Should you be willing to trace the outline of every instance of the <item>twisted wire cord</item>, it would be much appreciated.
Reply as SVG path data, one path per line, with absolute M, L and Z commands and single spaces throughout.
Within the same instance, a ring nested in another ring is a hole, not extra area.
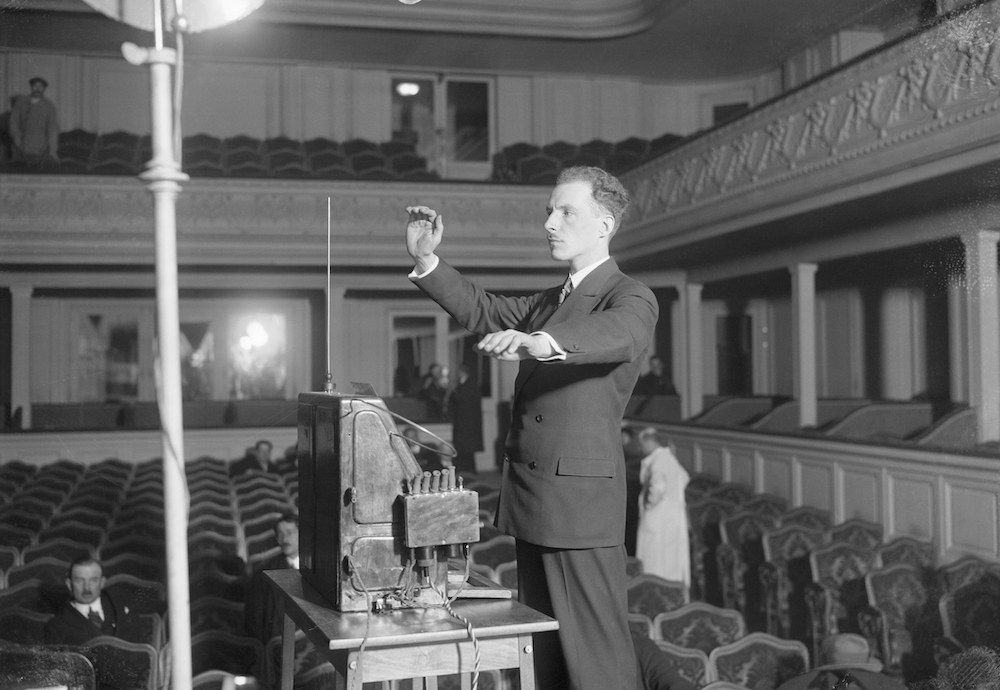
M 472 625 L 468 619 L 454 611 L 451 605 L 455 600 L 463 588 L 465 583 L 468 579 L 470 571 L 470 561 L 466 556 L 465 563 L 465 573 L 462 586 L 457 589 L 453 596 L 449 598 L 443 595 L 432 582 L 431 586 L 434 590 L 441 598 L 443 602 L 442 607 L 452 616 L 461 622 L 466 629 L 473 644 L 474 656 L 474 665 L 471 690 L 478 690 L 481 661 L 481 652 L 478 638 Z
M 372 612 L 372 604 L 371 595 L 359 574 L 359 570 L 352 556 L 348 556 L 348 562 L 352 571 L 352 580 L 356 580 L 365 596 L 366 604 L 366 617 L 365 632 L 358 650 L 357 667 L 351 690 L 362 690 L 363 684 L 363 657 L 367 644 L 370 631 L 370 627 Z

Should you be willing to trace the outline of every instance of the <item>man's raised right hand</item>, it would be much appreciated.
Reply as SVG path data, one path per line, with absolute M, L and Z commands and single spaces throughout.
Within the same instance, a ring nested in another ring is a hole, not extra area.
M 406 209 L 409 216 L 409 220 L 406 230 L 406 242 L 407 250 L 414 262 L 416 274 L 424 273 L 432 267 L 436 249 L 443 237 L 443 225 L 442 216 L 432 209 L 425 206 L 411 206 Z

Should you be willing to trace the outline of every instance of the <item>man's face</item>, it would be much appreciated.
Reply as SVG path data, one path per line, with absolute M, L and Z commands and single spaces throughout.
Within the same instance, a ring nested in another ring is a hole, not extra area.
M 293 522 L 279 522 L 275 528 L 275 536 L 283 555 L 289 558 L 297 557 L 299 552 L 299 530 L 297 525 Z
M 46 88 L 41 82 L 35 81 L 30 85 L 31 89 L 31 95 L 35 97 L 40 97 L 43 95 Z
M 556 186 L 551 195 L 547 210 L 548 216 L 545 228 L 552 258 L 559 261 L 568 261 L 574 272 L 604 257 L 607 253 L 607 245 L 613 221 L 607 214 L 600 212 L 592 196 L 590 183 L 583 181 L 574 181 Z
M 272 446 L 267 443 L 257 444 L 255 448 L 255 454 L 262 466 L 266 466 L 269 461 L 270 461 L 272 453 Z
M 99 599 L 106 580 L 103 576 L 101 566 L 95 563 L 74 565 L 70 577 L 65 581 L 71 593 L 73 601 L 80 604 L 90 604 Z

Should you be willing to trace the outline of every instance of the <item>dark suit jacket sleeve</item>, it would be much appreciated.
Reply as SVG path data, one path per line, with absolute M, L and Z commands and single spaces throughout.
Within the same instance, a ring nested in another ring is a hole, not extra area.
M 544 326 L 543 330 L 553 338 L 567 353 L 566 364 L 591 364 L 633 362 L 649 345 L 657 318 L 658 308 L 655 297 L 650 289 L 639 282 L 623 277 L 601 302 L 599 310 L 577 314 L 564 321 Z
M 511 329 L 527 331 L 532 316 L 540 306 L 547 292 L 543 292 L 527 297 L 508 297 L 492 294 L 475 285 L 443 260 L 439 258 L 439 264 L 432 272 L 423 278 L 413 279 L 414 283 L 443 308 L 460 324 L 472 333 L 483 335 L 502 330 Z

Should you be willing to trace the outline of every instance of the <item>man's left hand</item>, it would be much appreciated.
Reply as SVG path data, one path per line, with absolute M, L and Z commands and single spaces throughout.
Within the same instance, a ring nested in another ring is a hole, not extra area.
M 486 335 L 476 346 L 479 351 L 501 361 L 517 361 L 525 359 L 536 359 L 550 357 L 555 354 L 548 339 L 541 335 L 530 334 L 514 330 L 504 330 Z

